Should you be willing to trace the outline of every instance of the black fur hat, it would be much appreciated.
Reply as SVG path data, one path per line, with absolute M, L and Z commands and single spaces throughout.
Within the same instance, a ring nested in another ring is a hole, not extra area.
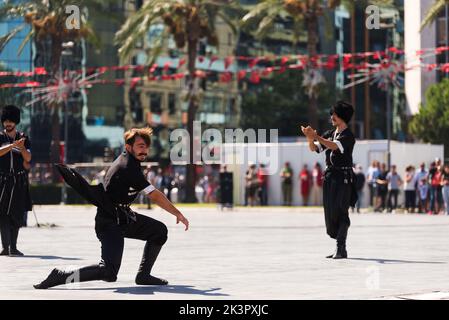
M 347 123 L 349 123 L 354 113 L 354 109 L 352 105 L 343 101 L 338 101 L 336 104 L 331 107 L 330 111 L 330 115 L 334 114 L 334 113 L 340 118 Z
M 7 120 L 14 122 L 16 125 L 20 123 L 20 112 L 21 112 L 19 108 L 13 105 L 7 105 L 2 109 L 1 120 L 2 124 Z

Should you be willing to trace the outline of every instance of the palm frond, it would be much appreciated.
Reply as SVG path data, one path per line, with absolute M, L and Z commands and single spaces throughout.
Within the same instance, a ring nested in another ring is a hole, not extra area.
M 268 11 L 274 7 L 277 6 L 279 7 L 279 3 L 280 2 L 271 0 L 272 1 L 265 1 L 261 2 L 258 4 L 245 15 L 244 16 L 241 23 L 242 27 L 246 28 L 249 24 L 253 23 L 255 19 L 259 19 L 261 16 L 266 15 L 267 11 Z
M 1 53 L 10 40 L 16 36 L 16 34 L 20 32 L 24 27 L 24 25 L 22 25 L 16 28 L 4 35 L 0 37 L 0 53 Z
M 32 27 L 30 31 L 24 39 L 19 47 L 17 53 L 18 51 L 17 55 L 20 56 L 25 46 L 33 37 L 35 33 L 34 29 Z
M 427 26 L 433 22 L 438 16 L 440 12 L 444 9 L 446 4 L 449 4 L 449 1 L 445 0 L 437 0 L 432 6 L 427 13 L 422 22 L 421 25 L 420 31 L 421 31 Z

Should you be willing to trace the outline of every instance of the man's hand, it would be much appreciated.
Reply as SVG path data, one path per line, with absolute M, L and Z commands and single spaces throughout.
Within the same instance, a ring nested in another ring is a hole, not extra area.
M 186 227 L 185 230 L 186 232 L 189 228 L 189 222 L 180 212 L 176 217 L 177 219 L 176 224 L 179 224 L 179 222 L 183 223 L 185 226 Z
M 25 147 L 25 138 L 21 138 L 21 139 L 14 141 L 13 146 L 13 147 L 17 147 L 18 148 L 22 151 Z
M 316 138 L 317 134 L 316 129 L 315 131 L 312 127 L 308 126 L 307 127 L 301 126 L 301 129 L 303 133 L 307 138 L 309 140 L 314 140 Z

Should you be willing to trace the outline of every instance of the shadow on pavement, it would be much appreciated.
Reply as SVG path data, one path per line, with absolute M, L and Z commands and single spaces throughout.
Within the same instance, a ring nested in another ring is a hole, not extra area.
M 191 295 L 214 296 L 230 296 L 227 294 L 216 292 L 222 288 L 214 288 L 203 290 L 197 289 L 193 286 L 183 285 L 168 285 L 166 286 L 138 286 L 126 287 L 104 288 L 69 288 L 65 289 L 59 288 L 52 288 L 58 290 L 83 290 L 90 291 L 88 290 L 97 291 L 112 291 L 112 290 L 116 293 L 126 294 L 145 295 L 151 295 L 155 293 L 162 293 L 185 294 Z
M 424 261 L 420 261 L 400 260 L 382 259 L 380 258 L 347 258 L 347 260 L 353 260 L 364 261 L 377 262 L 381 264 L 402 264 L 400 263 L 407 264 L 446 264 L 446 262 L 442 262 Z
M 33 258 L 45 260 L 66 260 L 71 261 L 80 260 L 84 260 L 80 258 L 64 257 L 59 256 L 43 255 L 25 255 L 23 256 L 14 256 L 14 258 Z

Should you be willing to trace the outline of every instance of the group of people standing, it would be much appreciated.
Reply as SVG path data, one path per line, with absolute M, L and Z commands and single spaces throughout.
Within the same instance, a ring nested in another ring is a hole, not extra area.
M 437 214 L 445 212 L 449 216 L 449 164 L 443 165 L 441 160 L 437 158 L 430 165 L 429 171 L 426 168 L 426 163 L 421 163 L 418 170 L 412 165 L 406 167 L 403 177 L 398 173 L 395 165 L 391 165 L 391 170 L 388 170 L 386 164 L 373 161 L 366 174 L 370 195 L 370 205 L 375 208 L 375 212 L 394 212 L 398 207 L 398 197 L 401 191 L 404 190 L 404 207 L 407 212 L 412 213 L 416 211 L 420 213 Z

